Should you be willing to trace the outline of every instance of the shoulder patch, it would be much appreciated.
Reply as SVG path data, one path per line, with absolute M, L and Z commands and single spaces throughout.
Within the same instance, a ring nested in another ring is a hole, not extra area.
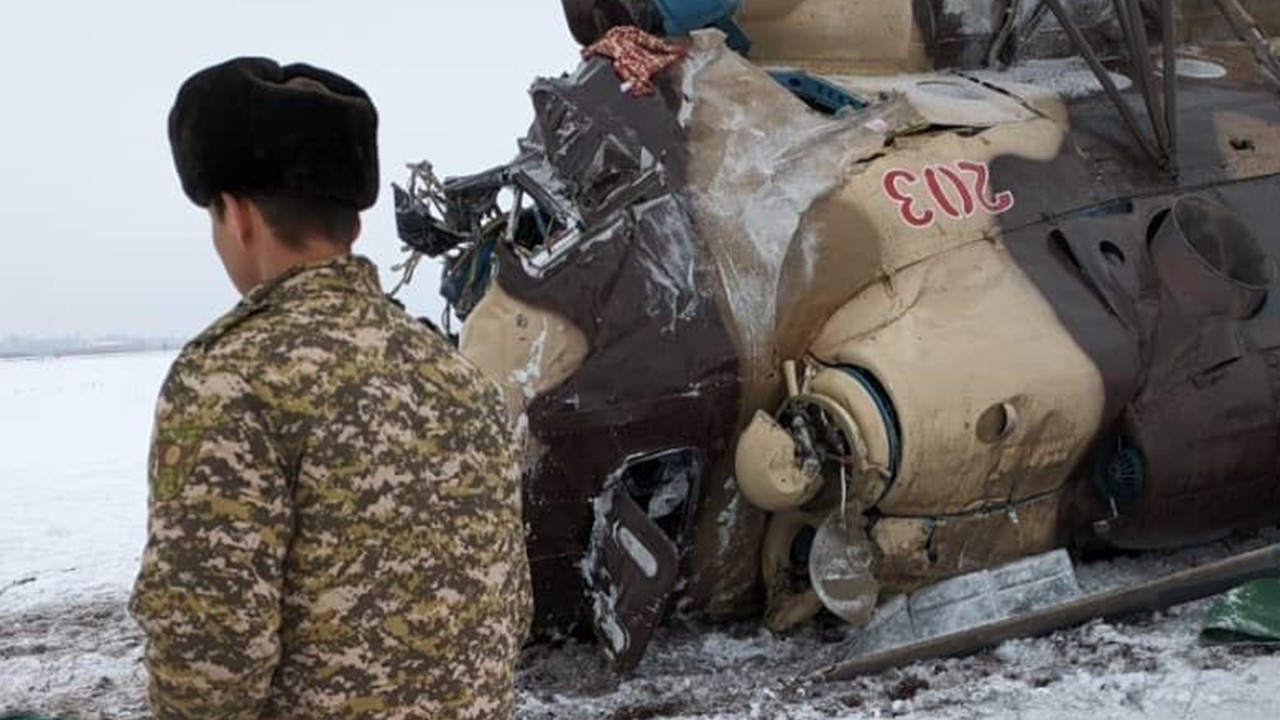
M 151 494 L 156 501 L 165 502 L 172 501 L 178 497 L 185 482 L 194 468 L 203 438 L 203 428 L 195 426 L 182 426 L 173 428 L 166 428 L 159 431 L 155 442 L 151 478 Z

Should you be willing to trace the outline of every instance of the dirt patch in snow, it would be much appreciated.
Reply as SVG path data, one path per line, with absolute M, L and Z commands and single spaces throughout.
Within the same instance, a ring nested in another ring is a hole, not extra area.
M 592 647 L 573 645 L 526 656 L 521 677 L 520 717 L 532 720 L 668 718 L 866 718 L 899 717 L 962 720 L 973 718 L 1078 718 L 1090 713 L 1113 718 L 1196 717 L 1209 710 L 1230 710 L 1230 716 L 1260 720 L 1273 717 L 1280 691 L 1269 679 L 1280 667 L 1280 659 L 1261 650 L 1202 647 L 1198 642 L 1199 622 L 1207 603 L 1197 603 L 1123 624 L 1094 623 L 1039 639 L 1014 641 L 966 658 L 931 661 L 844 683 L 818 683 L 798 678 L 841 658 L 841 629 L 813 625 L 790 639 L 776 638 L 747 626 L 712 631 L 694 626 L 664 630 L 645 662 L 631 677 L 616 678 L 602 668 Z
M 0 714 L 11 711 L 35 711 L 91 720 L 133 720 L 150 717 L 143 699 L 144 676 L 141 635 L 126 612 L 127 596 L 117 593 L 83 598 L 77 601 L 39 606 L 11 614 L 0 612 L 0 699 Z
M 522 658 L 518 677 L 520 718 L 531 720 L 646 720 L 650 718 L 783 719 L 907 717 L 932 720 L 1114 718 L 1194 718 L 1212 715 L 1250 720 L 1271 720 L 1280 704 L 1280 655 L 1263 648 L 1207 647 L 1197 637 L 1209 600 L 1118 623 L 1097 622 L 1041 638 L 1012 641 L 966 658 L 930 661 L 849 682 L 819 683 L 805 678 L 813 671 L 842 659 L 846 629 L 830 619 L 809 624 L 790 636 L 778 637 L 752 623 L 712 627 L 688 621 L 671 623 L 660 631 L 648 655 L 634 673 L 620 678 L 607 669 L 596 646 L 571 641 L 529 648 Z M 126 612 L 123 592 L 27 608 L 0 617 L 0 711 L 30 710 L 92 720 L 138 720 L 151 717 L 144 709 L 140 635 Z M 1190 551 L 1123 557 L 1086 565 L 1079 573 L 1087 591 L 1128 583 L 1235 553 L 1277 538 L 1275 532 L 1260 539 L 1216 544 Z

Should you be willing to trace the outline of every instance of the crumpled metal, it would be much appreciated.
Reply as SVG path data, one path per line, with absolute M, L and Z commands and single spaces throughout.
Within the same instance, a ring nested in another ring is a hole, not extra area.
M 582 55 L 585 60 L 598 55 L 612 59 L 614 70 L 623 81 L 623 89 L 632 96 L 641 97 L 653 94 L 656 89 L 651 79 L 665 68 L 686 57 L 687 51 L 681 47 L 665 41 L 634 26 L 619 26 L 611 29 L 597 42 L 583 49 Z

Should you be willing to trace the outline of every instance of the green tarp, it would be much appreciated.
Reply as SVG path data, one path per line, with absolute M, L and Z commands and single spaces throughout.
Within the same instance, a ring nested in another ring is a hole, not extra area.
M 1203 634 L 1205 641 L 1218 644 L 1231 643 L 1280 643 L 1280 579 L 1266 579 L 1250 582 L 1223 595 L 1209 612 L 1206 618 Z

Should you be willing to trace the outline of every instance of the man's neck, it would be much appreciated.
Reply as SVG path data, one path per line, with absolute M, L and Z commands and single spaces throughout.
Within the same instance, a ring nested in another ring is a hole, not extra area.
M 350 248 L 340 244 L 321 239 L 314 239 L 307 242 L 302 249 L 295 250 L 278 244 L 270 251 L 259 258 L 259 270 L 261 282 L 268 282 L 298 266 L 316 264 L 351 254 Z

